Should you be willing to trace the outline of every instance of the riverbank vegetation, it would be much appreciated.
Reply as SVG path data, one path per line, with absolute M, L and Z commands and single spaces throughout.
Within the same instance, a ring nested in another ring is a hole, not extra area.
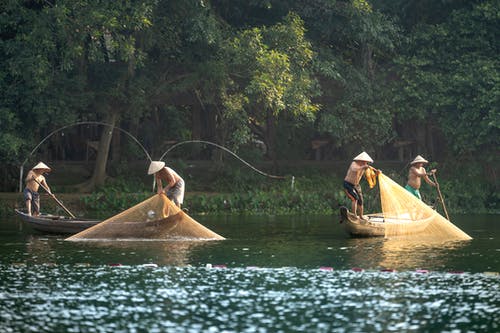
M 271 215 L 299 215 L 324 214 L 336 216 L 341 205 L 350 206 L 350 202 L 344 193 L 342 187 L 342 180 L 349 162 L 331 164 L 327 166 L 310 165 L 300 165 L 285 167 L 280 173 L 285 179 L 273 179 L 265 177 L 243 166 L 232 163 L 218 166 L 196 165 L 187 165 L 180 161 L 173 161 L 177 169 L 186 176 L 187 188 L 184 207 L 193 215 L 205 214 L 214 215 L 222 214 Z M 152 196 L 152 177 L 137 177 L 141 172 L 134 169 L 126 179 L 118 175 L 108 180 L 106 185 L 86 194 L 74 193 L 70 184 L 60 183 L 54 178 L 53 190 L 75 215 L 98 218 L 105 218 L 118 213 Z M 453 214 L 488 213 L 499 214 L 499 197 L 494 184 L 485 185 L 478 166 L 468 169 L 463 166 L 433 164 L 432 167 L 438 167 L 438 179 L 448 211 Z M 400 163 L 378 163 L 377 167 L 399 184 L 404 185 L 406 181 L 407 166 Z M 380 212 L 380 197 L 378 187 L 370 189 L 363 179 L 361 183 L 364 192 L 366 212 Z M 4 216 L 13 214 L 13 206 L 22 207 L 22 194 L 18 193 L 0 198 L 0 215 Z M 421 190 L 424 201 L 443 214 L 442 206 L 435 189 L 424 183 Z M 41 200 L 45 212 L 65 214 L 49 197 L 44 195 Z M 462 177 L 463 173 L 470 176 Z
M 343 190 L 342 183 L 345 170 L 341 169 L 331 170 L 319 169 L 315 167 L 307 167 L 288 174 L 283 180 L 269 179 L 244 169 L 234 172 L 234 168 L 224 170 L 212 171 L 219 180 L 207 182 L 200 178 L 188 180 L 185 207 L 193 214 L 261 214 L 272 215 L 301 214 L 337 214 L 341 204 L 350 207 L 350 202 Z M 467 179 L 479 179 L 483 178 L 477 171 L 458 168 L 451 170 L 444 165 L 437 176 L 447 209 L 454 214 L 473 213 L 500 213 L 498 203 L 500 199 L 494 183 L 486 186 L 480 181 L 470 181 Z M 119 195 L 130 191 L 118 185 L 104 188 L 82 200 L 89 210 L 121 211 L 138 202 L 139 196 L 123 196 Z M 378 186 L 370 190 L 366 182 L 362 181 L 365 200 L 365 208 L 367 212 L 381 211 Z M 442 205 L 434 188 L 424 184 L 421 190 L 424 201 L 433 206 L 442 213 Z M 406 182 L 407 168 L 382 168 L 383 172 L 403 186 Z M 151 190 L 146 187 L 142 195 L 144 199 L 152 195 Z M 461 177 L 464 173 L 469 174 L 468 178 Z
M 228 148 L 252 163 L 270 163 L 269 173 L 277 174 L 296 161 L 317 161 L 307 174 L 297 176 L 294 190 L 289 182 L 268 184 L 229 164 L 227 155 L 213 146 L 195 144 L 178 147 L 163 158 L 184 162 L 204 160 L 234 169 L 214 170 L 209 182 L 196 177 L 187 180 L 191 209 L 198 212 L 331 212 L 344 199 L 339 192 L 344 166 L 334 175 L 325 173 L 321 163 L 347 161 L 365 149 L 376 161 L 397 161 L 404 165 L 420 154 L 439 164 L 443 190 L 449 197 L 450 209 L 466 211 L 498 210 L 498 143 L 500 124 L 499 54 L 498 31 L 500 12 L 496 0 L 419 1 L 379 0 L 256 0 L 167 1 L 153 0 L 134 2 L 62 0 L 58 1 L 3 1 L 1 5 L 0 42 L 0 192 L 18 191 L 20 166 L 25 171 L 41 159 L 51 166 L 60 161 L 91 166 L 88 176 L 71 178 L 73 192 L 83 193 L 84 203 L 98 212 L 105 196 L 110 208 L 121 206 L 119 193 L 138 192 L 126 165 L 142 160 L 146 169 L 149 156 L 158 160 L 172 145 L 187 140 L 206 140 Z M 401 184 L 405 176 L 395 169 Z

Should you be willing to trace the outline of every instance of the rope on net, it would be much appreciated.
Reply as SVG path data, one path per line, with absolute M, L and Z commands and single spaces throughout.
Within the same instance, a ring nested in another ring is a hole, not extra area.
M 249 163 L 244 160 L 236 154 L 227 148 L 212 142 L 201 140 L 186 140 L 188 141 L 183 141 L 176 144 L 167 149 L 160 158 L 161 161 L 170 151 L 179 146 L 190 143 L 199 143 L 211 145 L 216 147 L 230 154 L 250 168 L 256 172 L 266 177 L 276 179 L 286 179 L 286 176 L 278 176 L 269 174 L 257 169 Z M 292 175 L 292 189 L 293 187 L 294 178 Z
M 125 130 L 119 127 L 106 123 L 94 121 L 86 121 L 84 122 L 79 122 L 64 126 L 53 131 L 40 141 L 36 147 L 32 150 L 28 156 L 20 166 L 19 192 L 22 192 L 22 188 L 23 170 L 24 166 L 28 160 L 33 154 L 45 141 L 58 132 L 70 127 L 82 125 L 102 125 L 111 127 L 112 129 L 116 129 L 126 134 L 127 135 L 142 148 L 147 158 L 151 161 L 152 160 L 149 154 L 142 144 L 132 134 Z

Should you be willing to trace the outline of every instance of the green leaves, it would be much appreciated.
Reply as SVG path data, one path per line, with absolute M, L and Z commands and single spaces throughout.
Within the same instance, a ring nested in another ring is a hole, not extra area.
M 270 27 L 255 28 L 243 31 L 234 40 L 228 54 L 236 53 L 233 63 L 235 81 L 241 84 L 245 95 L 251 103 L 245 106 L 248 113 L 256 119 L 263 120 L 266 116 L 266 110 L 270 110 L 275 117 L 285 110 L 292 115 L 310 114 L 316 112 L 317 106 L 310 101 L 314 94 L 315 81 L 312 76 L 312 64 L 313 54 L 310 43 L 304 37 L 304 30 L 303 23 L 297 15 L 291 14 L 285 18 L 284 22 Z M 245 67 L 244 72 L 238 70 Z
M 498 109 L 500 99 L 499 88 L 500 82 L 497 39 L 498 23 L 498 9 L 494 9 L 493 0 L 474 5 L 471 10 L 467 7 L 455 10 L 444 23 L 436 25 L 422 25 L 415 30 L 414 37 L 407 46 L 407 54 L 398 59 L 400 76 L 403 82 L 397 84 L 401 87 L 395 90 L 395 94 L 401 98 L 400 110 L 402 119 L 424 119 L 430 116 L 439 122 L 439 126 L 448 140 L 448 144 L 456 154 L 474 154 L 497 148 L 498 126 L 500 116 Z

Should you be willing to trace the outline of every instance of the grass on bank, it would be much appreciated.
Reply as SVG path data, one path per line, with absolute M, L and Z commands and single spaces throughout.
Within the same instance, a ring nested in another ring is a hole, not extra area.
M 339 206 L 344 205 L 350 207 L 350 201 L 343 192 L 342 183 L 345 170 L 341 167 L 334 169 L 310 167 L 290 167 L 281 171 L 285 176 L 284 180 L 267 178 L 246 168 L 236 167 L 229 165 L 199 170 L 180 164 L 175 166 L 186 180 L 186 193 L 184 207 L 188 208 L 190 214 L 262 214 L 275 215 L 298 214 L 337 214 Z M 463 167 L 454 170 L 454 174 L 448 174 L 442 170 L 437 174 L 449 213 L 499 213 L 499 195 L 496 190 L 496 185 L 486 180 L 478 167 Z M 129 208 L 153 195 L 151 177 L 145 178 L 122 177 L 117 175 L 107 181 L 106 185 L 90 194 L 74 195 L 77 201 L 73 200 L 70 207 L 78 206 L 76 210 L 85 216 L 101 218 L 108 217 Z M 365 213 L 380 211 L 380 198 L 378 187 L 369 189 L 365 180 L 361 180 L 365 198 Z M 436 207 L 442 212 L 436 189 L 423 183 L 421 191 L 425 202 Z M 383 167 L 378 166 L 387 175 L 401 185 L 405 185 L 407 169 Z M 12 206 L 3 202 L 0 208 L 0 215 L 12 214 Z M 63 199 L 65 190 L 62 186 L 52 186 L 53 193 L 60 193 Z M 42 197 L 42 206 L 54 205 L 48 197 Z M 469 176 L 463 178 L 464 173 Z
M 188 172 L 184 173 L 186 180 L 186 194 L 184 207 L 189 209 L 190 214 L 270 214 L 275 215 L 298 214 L 337 214 L 339 205 L 351 205 L 342 188 L 343 174 L 345 170 L 341 170 L 342 176 L 332 170 L 320 170 L 313 168 L 302 168 L 293 179 L 289 173 L 284 180 L 270 179 L 245 169 L 224 168 L 219 170 L 203 173 L 203 176 Z M 449 211 L 455 213 L 497 213 L 499 198 L 494 185 L 485 181 L 478 181 L 479 174 L 469 179 L 450 176 L 439 178 L 440 187 Z M 84 205 L 89 209 L 96 211 L 110 211 L 119 212 L 151 196 L 152 192 L 152 184 L 132 185 L 130 180 L 116 179 L 113 183 L 90 195 L 82 198 Z M 365 180 L 361 181 L 365 198 L 365 212 L 373 212 L 380 211 L 380 194 L 378 188 L 369 189 Z M 441 206 L 436 189 L 423 183 L 421 193 L 425 202 L 436 207 L 441 211 Z M 405 173 L 388 169 L 383 172 L 402 186 L 407 182 Z M 121 195 L 132 190 L 136 191 L 134 195 Z M 137 194 L 137 188 L 141 188 L 141 192 Z

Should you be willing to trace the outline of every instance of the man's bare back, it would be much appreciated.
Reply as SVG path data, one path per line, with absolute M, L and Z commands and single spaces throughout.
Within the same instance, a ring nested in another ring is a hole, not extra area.
M 167 190 L 172 187 L 181 179 L 182 179 L 175 171 L 170 168 L 166 167 L 164 167 L 156 174 L 158 186 L 158 193 L 160 193 Z M 162 187 L 162 181 L 165 181 L 167 185 L 164 187 Z

